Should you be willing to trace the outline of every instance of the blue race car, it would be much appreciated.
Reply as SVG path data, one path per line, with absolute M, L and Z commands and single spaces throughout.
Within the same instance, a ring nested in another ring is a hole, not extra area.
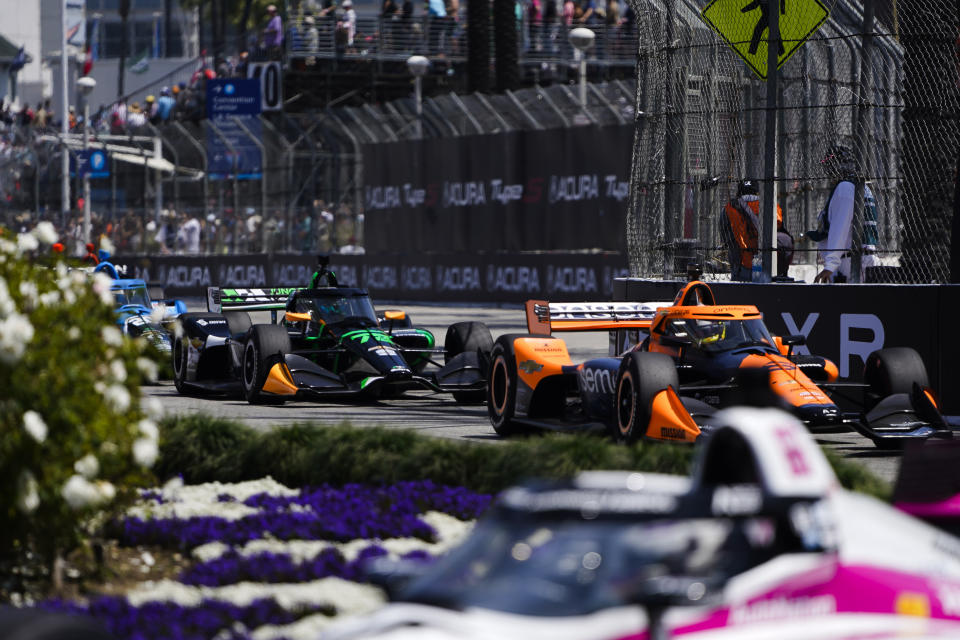
M 123 333 L 133 338 L 143 337 L 159 351 L 169 357 L 172 350 L 172 335 L 173 323 L 179 315 L 188 311 L 185 304 L 182 300 L 165 299 L 161 290 L 159 300 L 151 299 L 150 290 L 143 279 L 115 279 L 110 287 L 116 303 L 117 323 Z M 159 315 L 154 313 L 158 308 L 163 310 L 163 316 L 157 319 Z

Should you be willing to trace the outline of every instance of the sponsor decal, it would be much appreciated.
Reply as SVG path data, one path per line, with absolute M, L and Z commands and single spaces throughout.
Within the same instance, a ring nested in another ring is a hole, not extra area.
M 522 199 L 524 190 L 522 184 L 503 184 L 503 181 L 499 179 L 490 180 L 491 188 L 491 200 L 499 202 L 504 205 L 508 204 L 509 202 Z
M 470 206 L 486 204 L 487 200 L 485 193 L 485 186 L 483 181 L 470 181 L 466 182 L 444 182 L 443 187 L 443 207 L 460 206 Z
M 619 181 L 618 176 L 614 174 L 604 176 L 605 190 L 605 196 L 620 202 L 626 199 L 629 195 L 629 181 Z
M 525 361 L 518 364 L 518 369 L 528 374 L 532 374 L 537 372 L 541 370 L 544 365 L 535 361 L 531 359 Z
M 711 508 L 713 514 L 730 516 L 757 513 L 762 505 L 762 493 L 758 488 L 747 486 L 718 486 L 713 493 Z
M 551 264 L 548 268 L 547 277 L 547 291 L 552 292 L 584 293 L 599 292 L 599 287 L 596 272 L 593 268 L 585 267 L 561 267 L 555 268 Z
M 522 292 L 533 293 L 541 290 L 539 273 L 536 267 L 521 266 L 517 267 L 488 265 L 486 275 L 486 291 L 491 292 L 503 291 L 512 292 Z
M 397 208 L 401 207 L 401 201 L 400 188 L 395 186 L 369 186 L 365 188 L 365 208 L 368 210 L 373 210 Z
M 582 367 L 578 372 L 579 380 L 581 387 L 591 393 L 598 393 L 613 394 L 615 383 L 613 376 L 610 370 L 598 368 Z
M 263 265 L 220 265 L 218 269 L 218 282 L 232 286 L 252 287 L 263 286 L 266 282 L 265 270 Z
M 599 197 L 599 187 L 598 176 L 594 174 L 586 174 L 584 175 L 562 176 L 551 176 L 549 183 L 549 202 L 554 203 L 560 201 L 577 201 L 595 199 Z
M 790 598 L 781 597 L 756 601 L 747 605 L 735 607 L 730 612 L 729 623 L 735 625 L 761 622 L 780 619 L 792 619 L 827 615 L 836 612 L 836 600 L 831 594 L 817 596 Z
M 226 319 L 212 319 L 210 320 L 201 318 L 196 321 L 197 325 L 204 327 L 208 325 L 222 325 L 227 324 Z
M 562 352 L 565 350 L 559 346 L 551 346 L 551 343 L 546 343 L 542 344 L 533 346 L 534 351 L 544 353 L 555 353 Z
M 393 372 L 409 372 L 409 370 L 407 367 L 400 365 L 396 365 L 392 367 L 391 367 L 390 371 Z
M 203 287 L 212 285 L 212 279 L 209 268 L 200 266 L 190 267 L 182 265 L 169 266 L 164 270 L 163 266 L 160 267 L 160 279 L 166 287 Z
M 283 286 L 308 285 L 315 269 L 305 264 L 274 264 L 271 271 L 272 275 L 271 282 Z
M 364 344 L 371 339 L 389 344 L 392 344 L 392 338 L 387 334 L 378 330 L 359 330 L 344 334 L 342 338 L 358 341 L 362 344 Z
M 432 289 L 433 283 L 429 267 L 423 266 L 405 266 L 401 268 L 401 288 L 405 290 L 428 290 Z
M 681 440 L 686 440 L 686 433 L 683 429 L 672 427 L 660 427 L 660 436 L 663 438 Z
M 437 292 L 448 291 L 457 291 L 482 290 L 479 267 L 463 266 L 465 267 L 456 266 L 450 267 L 438 265 L 435 271 L 436 288 Z
M 403 186 L 403 199 L 405 204 L 410 207 L 416 207 L 424 203 L 426 198 L 426 190 L 421 188 L 416 188 L 409 183 L 405 183 Z
M 398 278 L 397 267 L 384 265 L 377 265 L 375 266 L 363 266 L 363 281 L 366 287 L 372 288 L 389 289 L 393 289 L 397 288 Z

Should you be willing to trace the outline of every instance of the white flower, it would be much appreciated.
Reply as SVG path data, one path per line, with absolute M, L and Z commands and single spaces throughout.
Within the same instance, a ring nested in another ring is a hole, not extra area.
M 38 484 L 34 476 L 30 471 L 24 470 L 19 475 L 17 485 L 17 508 L 24 513 L 32 513 L 39 506 L 40 502 L 38 491 Z
M 100 248 L 103 250 L 108 252 L 112 254 L 116 250 L 110 238 L 105 236 L 102 236 L 100 242 Z
M 96 482 L 95 485 L 97 492 L 101 502 L 110 502 L 116 497 L 116 489 L 110 482 L 101 480 Z
M 28 234 L 18 234 L 17 239 L 17 248 L 19 253 L 29 252 L 35 250 L 39 247 L 39 242 L 35 236 Z
M 0 252 L 7 254 L 11 254 L 15 253 L 17 246 L 15 243 L 9 241 L 4 239 L 0 239 Z
M 24 413 L 23 420 L 23 427 L 32 438 L 37 442 L 42 444 L 46 439 L 48 432 L 48 428 L 40 414 L 33 410 L 29 410 Z
M 127 371 L 123 362 L 118 359 L 110 361 L 110 377 L 117 382 L 124 382 L 127 377 Z
M 72 509 L 77 510 L 90 506 L 96 505 L 102 500 L 102 496 L 96 485 L 92 483 L 81 475 L 72 475 L 64 485 L 61 491 L 61 495 L 67 503 Z
M 152 309 L 150 316 L 150 321 L 156 323 L 161 323 L 166 316 L 166 309 L 164 305 L 158 305 Z
M 154 397 L 149 397 L 142 400 L 141 401 L 140 407 L 146 417 L 154 421 L 158 421 L 163 417 L 164 411 L 163 405 L 160 400 Z
M 149 382 L 156 382 L 159 374 L 158 366 L 153 359 L 144 357 L 137 357 L 137 366 L 144 379 Z
M 99 473 L 99 462 L 93 454 L 88 454 L 74 463 L 74 470 L 88 480 L 93 480 Z
M 25 307 L 33 309 L 36 305 L 38 300 L 38 287 L 36 283 L 32 281 L 25 281 L 20 282 L 19 288 L 20 294 L 24 299 Z
M 51 245 L 58 241 L 58 235 L 54 226 L 50 221 L 40 221 L 32 231 L 32 234 L 43 244 Z
M 120 347 L 123 343 L 123 336 L 121 332 L 117 327 L 110 325 L 102 327 L 101 332 L 101 336 L 104 342 L 109 346 Z
M 104 305 L 113 306 L 115 302 L 113 293 L 110 289 L 114 280 L 102 272 L 96 272 L 93 277 L 92 288 Z
M 155 441 L 159 440 L 159 432 L 157 424 L 153 421 L 149 419 L 142 419 L 137 424 L 137 428 L 140 434 L 146 438 Z
M 16 311 L 16 306 L 10 294 L 6 281 L 3 277 L 0 277 L 0 318 L 4 318 L 12 314 Z
M 125 387 L 120 384 L 111 384 L 102 389 L 102 394 L 107 405 L 117 413 L 124 413 L 129 409 L 131 402 L 131 397 L 129 392 Z
M 133 444 L 133 457 L 136 463 L 141 466 L 147 468 L 152 467 L 159 455 L 157 441 L 146 437 L 137 439 Z
M 0 360 L 8 364 L 15 364 L 23 355 L 28 344 L 34 337 L 34 328 L 27 317 L 17 313 L 12 313 L 5 319 L 0 321 Z
M 42 306 L 54 306 L 58 304 L 60 300 L 60 291 L 54 290 L 39 295 L 39 304 Z M 71 327 L 71 331 L 76 330 L 79 337 L 79 330 L 75 327 Z

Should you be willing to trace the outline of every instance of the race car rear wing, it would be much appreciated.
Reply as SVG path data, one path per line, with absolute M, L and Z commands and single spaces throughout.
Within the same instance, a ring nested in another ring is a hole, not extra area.
M 658 308 L 672 306 L 673 302 L 649 302 L 645 303 L 627 302 L 588 302 L 558 303 L 539 300 L 528 300 L 526 304 L 527 327 L 530 334 L 549 335 L 553 332 L 566 331 L 596 331 L 626 329 L 649 329 Z
M 294 288 L 261 288 L 223 289 L 216 287 L 207 287 L 207 305 L 208 311 L 215 312 L 240 311 L 275 311 L 284 309 L 289 295 L 300 289 Z

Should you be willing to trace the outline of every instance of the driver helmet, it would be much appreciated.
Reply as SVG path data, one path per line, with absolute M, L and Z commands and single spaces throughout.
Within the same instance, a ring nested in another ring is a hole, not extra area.
M 697 337 L 700 345 L 716 343 L 725 337 L 726 329 L 726 325 L 724 322 L 712 321 L 697 321 Z

